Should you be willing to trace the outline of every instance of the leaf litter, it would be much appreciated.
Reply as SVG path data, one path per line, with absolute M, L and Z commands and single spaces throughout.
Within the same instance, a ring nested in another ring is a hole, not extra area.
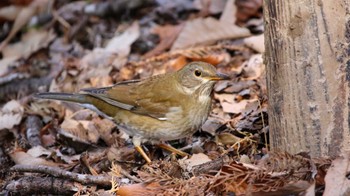
M 278 195 L 295 195 L 305 192 L 312 193 L 325 191 L 330 194 L 347 193 L 346 189 L 334 183 L 337 177 L 326 171 L 341 175 L 346 185 L 347 176 L 346 159 L 311 158 L 304 154 L 291 155 L 286 152 L 268 152 L 268 130 L 265 68 L 262 59 L 264 49 L 261 0 L 180 1 L 134 1 L 110 1 L 78 2 L 60 1 L 50 4 L 46 1 L 28 0 L 23 4 L 19 1 L 13 1 L 0 9 L 0 13 L 6 12 L 11 18 L 0 18 L 4 25 L 1 29 L 7 36 L 0 37 L 3 49 L 0 71 L 0 92 L 14 92 L 8 90 L 8 84 L 16 85 L 16 89 L 24 89 L 1 97 L 0 124 L 0 178 L 1 194 L 77 194 L 162 195 L 220 195 L 224 194 L 249 195 L 273 194 Z M 192 155 L 182 158 L 161 150 L 152 144 L 144 144 L 153 162 L 147 165 L 135 150 L 127 134 L 117 129 L 114 123 L 91 111 L 69 103 L 33 99 L 32 94 L 39 92 L 75 92 L 83 88 L 108 86 L 123 80 L 138 79 L 177 70 L 192 61 L 204 61 L 215 65 L 218 70 L 231 76 L 233 80 L 220 82 L 215 86 L 212 112 L 203 127 L 190 138 L 170 142 L 171 145 Z M 50 16 L 36 27 L 31 26 L 33 18 L 40 18 L 44 12 Z M 47 179 L 56 180 L 49 186 L 44 185 Z M 26 18 L 20 12 L 26 9 L 30 11 Z M 18 190 L 16 184 L 30 188 Z M 4 28 L 12 24 L 12 33 Z

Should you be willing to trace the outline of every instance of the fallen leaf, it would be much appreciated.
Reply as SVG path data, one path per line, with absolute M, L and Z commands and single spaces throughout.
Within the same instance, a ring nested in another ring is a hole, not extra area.
M 263 4 L 263 0 L 236 0 L 235 3 L 237 7 L 237 22 L 242 23 L 248 20 L 253 17 L 259 18 L 262 14 L 261 9 Z
M 316 181 L 314 181 L 308 189 L 307 187 L 307 190 L 305 192 L 305 196 L 315 196 L 316 194 Z
M 249 102 L 248 102 L 245 108 L 242 112 L 243 116 L 245 116 L 251 113 L 251 112 L 256 111 L 259 107 L 259 101 L 257 100 Z
M 256 55 L 252 55 L 248 61 L 243 64 L 244 66 L 243 68 L 244 72 L 244 76 L 246 79 L 253 80 L 259 78 L 265 71 L 265 66 L 263 63 L 263 61 L 262 54 L 254 54 Z
M 11 156 L 12 161 L 16 163 L 18 165 L 39 165 L 54 166 L 54 167 L 58 166 L 58 164 L 53 162 L 48 161 L 42 158 L 40 158 L 34 157 L 27 153 L 22 151 L 16 151 L 9 154 L 10 158 Z
M 156 9 L 158 14 L 169 15 L 173 14 L 175 15 L 180 12 L 183 12 L 188 10 L 192 10 L 195 8 L 193 4 L 192 0 L 178 0 L 174 1 L 162 0 L 156 0 L 158 6 Z
M 115 139 L 116 138 L 112 137 L 112 131 L 116 126 L 117 125 L 110 120 L 106 119 L 94 118 L 93 120 L 94 124 L 96 127 L 100 135 L 100 138 L 109 146 L 110 146 L 115 143 Z
M 134 155 L 135 153 L 135 148 L 130 147 L 126 146 L 120 147 L 121 146 L 112 145 L 108 150 L 107 155 L 107 159 L 112 162 L 115 161 L 131 161 L 135 159 Z
M 120 186 L 117 192 L 117 195 L 124 196 L 135 196 L 154 195 L 161 194 L 161 185 L 157 182 L 153 182 L 149 183 L 142 183 L 132 184 Z
M 227 0 L 226 5 L 225 3 L 225 8 L 220 18 L 220 22 L 222 23 L 229 24 L 235 24 L 236 20 L 237 7 L 236 6 L 234 2 L 236 1 L 234 0 Z
M 70 135 L 75 137 L 75 139 L 80 139 L 78 140 L 84 141 L 88 143 L 93 143 L 93 144 L 97 143 L 97 142 L 99 138 L 99 133 L 94 124 L 94 123 L 88 120 L 77 120 L 71 119 L 67 118 L 69 119 L 65 119 L 61 125 L 62 131 L 66 132 L 68 134 L 64 134 L 67 136 Z
M 16 18 L 23 8 L 22 6 L 11 5 L 9 6 L 0 8 L 0 19 L 2 19 L 12 21 L 16 19 Z
M 92 78 L 99 78 L 108 77 L 110 72 L 113 68 L 111 65 L 114 61 L 115 59 L 119 59 L 117 54 L 113 52 L 107 51 L 104 49 L 100 48 L 96 48 L 90 53 L 89 53 L 82 58 L 80 62 L 80 68 L 82 71 L 78 77 L 78 82 L 83 82 Z M 98 84 L 99 83 L 93 80 L 89 81 L 94 84 Z
M 0 112 L 0 130 L 6 129 L 10 129 L 17 125 L 21 122 L 23 116 L 24 110 L 23 106 L 17 101 L 15 100 L 11 100 L 4 105 Z
M 250 156 L 248 156 L 244 154 L 244 156 L 243 154 L 240 158 L 239 163 L 252 164 L 252 162 L 250 158 L 248 157 Z
M 231 94 L 214 94 L 215 99 L 217 99 L 219 100 L 224 112 L 229 113 L 239 113 L 244 109 L 246 104 L 240 103 L 235 103 L 234 99 L 235 97 L 235 95 Z
M 120 35 L 118 36 L 116 36 L 110 40 L 105 48 L 104 47 L 105 51 L 116 53 L 121 56 L 123 56 L 125 57 L 129 55 L 131 47 L 131 44 L 137 40 L 140 35 L 140 28 L 138 22 L 134 22 L 127 30 Z
M 191 171 L 194 166 L 200 165 L 207 162 L 211 161 L 211 159 L 206 155 L 202 153 L 197 153 L 199 154 L 193 154 L 188 160 L 187 158 L 179 160 L 180 167 L 184 169 L 184 170 Z
M 52 154 L 52 152 L 51 151 L 46 149 L 43 147 L 38 145 L 38 146 L 33 147 L 27 151 L 27 154 L 33 157 L 48 156 Z
M 180 49 L 200 45 L 212 43 L 220 40 L 227 39 L 233 39 L 245 37 L 250 35 L 249 30 L 245 28 L 236 26 L 236 25 L 225 22 L 221 22 L 214 18 L 210 17 L 206 18 L 200 18 L 196 19 L 186 22 L 185 26 L 170 50 Z
M 12 63 L 21 58 L 27 58 L 32 54 L 40 49 L 48 46 L 48 44 L 57 36 L 52 32 L 54 31 L 49 31 L 32 29 L 22 36 L 21 41 L 7 46 L 3 48 L 2 55 L 3 53 L 3 59 L 0 60 L 0 76 L 6 73 L 7 71 L 7 67 Z
M 116 36 L 109 41 L 105 48 L 96 48 L 90 53 L 89 53 L 82 58 L 80 62 L 80 68 L 82 71 L 78 77 L 77 82 L 81 83 L 87 80 L 90 80 L 90 86 L 93 85 L 102 86 L 107 85 L 105 86 L 111 85 L 112 81 L 109 74 L 113 68 L 113 66 L 119 69 L 127 62 L 127 58 L 130 52 L 132 43 L 135 42 L 140 35 L 140 31 L 138 22 L 134 22 L 132 25 L 121 34 Z M 106 78 L 99 81 L 95 81 L 102 78 Z M 83 84 L 78 85 L 82 86 Z
M 226 93 L 236 93 L 240 92 L 245 89 L 249 88 L 251 86 L 255 85 L 256 83 L 255 81 L 249 80 L 241 80 L 243 81 L 234 82 L 230 82 L 230 86 L 227 88 L 226 88 L 222 90 Z
M 173 25 L 158 26 L 153 29 L 153 33 L 158 34 L 158 35 L 160 38 L 160 43 L 153 49 L 145 54 L 143 57 L 146 58 L 160 54 L 171 47 L 174 42 L 183 28 L 185 26 L 182 24 L 178 25 L 175 26 Z
M 60 116 L 56 117 L 59 119 L 63 117 L 64 111 L 65 109 L 63 105 L 56 102 L 44 100 L 37 100 L 34 102 L 30 103 L 29 109 L 28 107 L 26 111 L 28 112 L 28 113 L 41 116 L 43 118 L 43 122 L 47 123 L 52 120 L 52 111 L 56 111 L 54 112 Z
M 216 130 L 220 127 L 222 126 L 223 122 L 218 120 L 218 119 L 210 117 L 209 117 L 207 121 L 202 125 L 202 130 L 209 133 L 213 135 L 215 135 Z
M 49 9 L 47 5 L 49 4 L 49 1 L 47 0 L 35 0 L 28 6 L 24 7 L 21 9 L 20 10 L 16 16 L 16 18 L 12 28 L 9 34 L 6 38 L 6 39 L 1 42 L 0 47 L 0 51 L 2 51 L 7 44 L 26 23 L 28 23 L 32 16 L 33 16 L 41 12 L 46 9 Z
M 10 46 L 5 47 L 2 53 L 4 58 L 11 57 L 23 58 L 27 58 L 34 52 L 42 48 L 47 46 L 55 37 L 55 34 L 51 31 L 32 29 L 22 36 L 21 41 L 14 44 L 8 45 Z
M 232 145 L 236 143 L 237 143 L 243 139 L 241 138 L 240 138 L 232 134 L 228 133 L 221 133 L 216 135 L 215 139 L 217 143 L 220 143 L 224 145 Z
M 260 35 L 248 37 L 243 39 L 244 44 L 249 47 L 258 52 L 262 54 L 262 52 L 263 54 L 265 50 L 264 39 L 264 34 L 262 34 Z
M 348 152 L 341 157 L 338 158 L 333 161 L 331 167 L 330 166 L 325 177 L 325 189 L 323 195 L 350 195 L 350 183 L 349 176 L 350 168 L 349 157 L 350 159 Z
M 225 8 L 219 20 L 211 17 L 205 18 L 199 18 L 189 21 L 187 21 L 184 28 L 178 37 L 171 49 L 172 50 L 190 47 L 206 44 L 212 43 L 220 40 L 227 39 L 232 39 L 244 37 L 251 35 L 248 29 L 235 25 L 236 7 L 233 0 L 228 0 L 226 3 Z

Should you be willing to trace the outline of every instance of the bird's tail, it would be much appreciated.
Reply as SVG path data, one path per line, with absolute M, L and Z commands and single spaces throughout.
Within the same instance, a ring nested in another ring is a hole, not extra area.
M 76 94 L 70 93 L 62 93 L 50 92 L 47 92 L 43 93 L 39 93 L 33 96 L 36 98 L 47 99 L 66 101 L 70 102 L 83 103 L 89 103 L 90 101 L 89 99 L 88 101 L 87 95 L 83 94 L 79 94 L 75 93 Z

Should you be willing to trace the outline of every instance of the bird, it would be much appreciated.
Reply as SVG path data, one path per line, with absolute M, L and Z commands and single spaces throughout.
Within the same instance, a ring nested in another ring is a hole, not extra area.
M 147 163 L 151 163 L 151 160 L 141 147 L 142 143 L 149 141 L 158 143 L 160 147 L 185 157 L 188 154 L 163 143 L 167 141 L 180 139 L 190 136 L 195 132 L 200 129 L 208 117 L 211 109 L 212 94 L 215 83 L 220 80 L 230 80 L 229 76 L 218 72 L 214 66 L 208 63 L 196 61 L 187 64 L 177 71 L 153 76 L 144 79 L 124 81 L 120 82 L 108 87 L 82 89 L 77 93 L 43 92 L 35 95 L 36 98 L 58 100 L 77 103 L 86 108 L 93 110 L 103 117 L 107 118 L 115 122 L 118 128 L 127 133 L 132 138 L 132 142 L 136 150 L 140 153 Z

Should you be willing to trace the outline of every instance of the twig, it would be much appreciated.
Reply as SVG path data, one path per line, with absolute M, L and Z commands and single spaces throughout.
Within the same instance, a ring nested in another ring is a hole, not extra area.
M 111 177 L 106 175 L 100 175 L 96 176 L 84 174 L 80 174 L 72 172 L 66 171 L 62 169 L 54 167 L 39 165 L 16 165 L 10 169 L 12 170 L 10 171 L 23 172 L 29 172 L 47 174 L 54 176 L 54 177 L 67 178 L 83 184 L 95 184 L 105 186 L 111 186 Z
M 198 165 L 193 167 L 192 171 L 195 176 L 199 175 L 200 174 L 209 173 L 213 171 L 217 171 L 221 169 L 224 164 L 225 164 L 227 157 L 221 157 L 221 158 L 208 162 Z
M 134 182 L 140 183 L 144 182 L 142 180 L 134 176 L 133 176 L 123 169 L 121 167 L 120 173 L 131 180 L 135 181 Z
M 67 195 L 71 195 L 78 191 L 79 189 L 79 184 L 74 182 L 62 179 L 59 179 L 51 177 L 35 177 L 29 176 L 27 177 L 23 177 L 17 180 L 10 181 L 4 188 L 4 192 L 0 192 L 0 195 L 10 195 L 15 193 L 19 193 L 21 195 L 42 194 Z
M 42 129 L 43 125 L 41 120 L 38 116 L 34 115 L 31 115 L 27 117 L 26 122 L 26 129 L 27 127 L 26 136 L 29 143 L 32 147 L 36 146 L 41 145 L 40 134 L 40 130 Z

